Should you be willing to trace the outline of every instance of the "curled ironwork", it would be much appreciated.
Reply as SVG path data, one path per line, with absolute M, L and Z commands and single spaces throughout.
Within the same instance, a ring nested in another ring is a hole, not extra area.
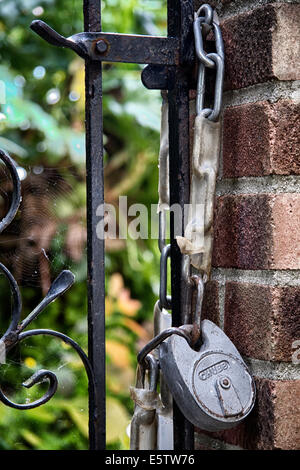
M 15 279 L 9 270 L 0 262 L 0 274 L 2 273 L 8 281 L 12 296 L 12 311 L 10 324 L 0 340 L 1 350 L 5 357 L 8 352 L 23 340 L 30 337 L 43 335 L 55 337 L 61 340 L 73 348 L 80 358 L 85 368 L 88 377 L 90 393 L 92 397 L 96 394 L 94 375 L 89 359 L 81 347 L 71 338 L 60 332 L 48 329 L 36 329 L 24 331 L 27 326 L 52 302 L 62 295 L 65 291 L 71 287 L 74 282 L 75 278 L 74 274 L 68 270 L 63 270 L 53 282 L 50 287 L 49 291 L 43 299 L 22 322 L 21 319 L 22 301 L 19 287 Z M 44 404 L 52 398 L 57 390 L 58 382 L 57 377 L 53 371 L 43 369 L 34 373 L 29 379 L 22 383 L 24 387 L 29 388 L 37 384 L 48 381 L 49 385 L 45 393 L 39 398 L 32 402 L 24 404 L 15 403 L 8 398 L 0 388 L 0 401 L 4 404 L 15 409 L 26 410 L 34 408 Z M 7 153 L 0 149 L 0 158 L 8 170 L 11 178 L 13 187 L 10 207 L 6 215 L 0 222 L 0 233 L 9 225 L 14 218 L 18 210 L 21 200 L 21 185 L 15 162 Z

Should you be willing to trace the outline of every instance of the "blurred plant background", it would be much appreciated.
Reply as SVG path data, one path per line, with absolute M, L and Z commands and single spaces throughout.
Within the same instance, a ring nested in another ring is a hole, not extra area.
M 82 0 L 0 0 L 0 148 L 7 150 L 17 163 L 22 185 L 22 203 L 16 218 L 0 237 L 0 259 L 13 273 L 21 287 L 23 299 L 23 317 L 30 312 L 46 293 L 52 281 L 63 268 L 70 268 L 76 274 L 76 283 L 70 290 L 48 308 L 31 326 L 58 330 L 72 337 L 87 351 L 85 187 L 84 98 L 84 62 L 70 51 L 53 47 L 44 42 L 28 28 L 32 19 L 41 18 L 63 35 L 68 36 L 83 31 Z M 159 253 L 156 240 L 128 240 L 108 240 L 106 246 L 107 400 L 107 448 L 126 449 L 130 445 L 126 431 L 133 408 L 129 395 L 129 386 L 135 382 L 136 351 L 152 336 L 152 309 L 158 294 Z M 83 367 L 78 357 L 58 340 L 42 337 L 28 340 L 11 352 L 6 365 L 1 365 L 1 385 L 6 394 L 19 402 L 31 401 L 43 393 L 43 384 L 25 391 L 20 383 L 42 367 L 52 370 L 59 376 L 59 390 L 53 399 L 42 407 L 29 411 L 13 410 L 0 404 L 0 449 L 84 449 L 88 447 L 87 432 L 88 424 L 87 382 Z M 103 77 L 103 98 L 105 158 L 105 200 L 117 206 L 119 195 L 128 195 L 128 205 L 137 202 L 149 205 L 157 202 L 157 158 L 159 146 L 160 112 L 160 93 L 144 89 L 140 81 L 141 65 L 104 64 Z M 102 0 L 102 30 L 127 33 L 166 34 L 166 0 Z M 6 280 L 0 275 L 0 332 L 6 331 L 10 316 L 10 293 Z M 4 166 L 0 164 L 0 217 L 4 215 L 9 204 L 11 184 Z

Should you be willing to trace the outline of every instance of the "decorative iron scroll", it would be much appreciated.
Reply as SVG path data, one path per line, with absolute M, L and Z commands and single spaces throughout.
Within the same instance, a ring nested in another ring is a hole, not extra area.
M 92 368 L 88 358 L 84 351 L 74 340 L 60 332 L 48 329 L 33 329 L 28 331 L 24 331 L 29 324 L 52 302 L 64 293 L 74 282 L 75 278 L 72 272 L 68 270 L 63 270 L 53 282 L 46 296 L 25 319 L 21 322 L 22 303 L 20 291 L 17 283 L 15 279 L 8 269 L 0 262 L 0 271 L 8 280 L 12 296 L 12 314 L 10 324 L 7 330 L 0 339 L 0 350 L 4 355 L 23 340 L 33 336 L 43 335 L 52 336 L 58 338 L 72 347 L 79 356 L 85 368 L 88 377 L 90 394 L 94 398 L 96 393 L 94 376 Z M 8 398 L 0 388 L 0 401 L 10 407 L 17 409 L 26 410 L 38 407 L 51 399 L 57 390 L 58 380 L 55 374 L 51 371 L 42 369 L 36 372 L 26 381 L 22 385 L 27 388 L 45 381 L 49 380 L 49 385 L 47 390 L 42 397 L 30 403 L 22 404 L 15 403 Z M 8 154 L 0 149 L 0 158 L 9 171 L 13 186 L 11 202 L 7 215 L 0 222 L 0 233 L 12 222 L 18 210 L 21 200 L 21 185 L 15 163 Z

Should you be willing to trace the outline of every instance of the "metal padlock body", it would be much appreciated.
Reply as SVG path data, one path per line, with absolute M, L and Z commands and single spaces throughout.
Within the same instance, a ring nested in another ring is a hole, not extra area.
M 183 337 L 172 335 L 160 345 L 160 365 L 169 388 L 178 406 L 186 418 L 197 427 L 209 431 L 215 431 L 232 428 L 246 418 L 254 406 L 255 398 L 255 384 L 248 370 L 237 349 L 221 329 L 209 320 L 201 321 L 202 344 L 199 351 L 194 351 Z

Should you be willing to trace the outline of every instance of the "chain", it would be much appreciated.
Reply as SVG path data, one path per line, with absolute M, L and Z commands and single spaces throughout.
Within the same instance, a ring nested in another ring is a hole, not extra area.
M 197 115 L 201 115 L 214 122 L 218 121 L 221 109 L 224 74 L 224 49 L 221 31 L 219 26 L 215 18 L 213 9 L 208 5 L 204 3 L 195 14 L 194 25 L 195 48 L 199 63 L 197 88 L 196 111 Z M 201 316 L 204 288 L 206 282 L 208 277 L 206 273 L 201 273 L 191 276 L 190 271 L 190 256 L 184 256 L 182 273 L 186 283 L 187 289 L 187 293 L 193 284 L 197 291 L 197 298 L 193 325 L 184 325 L 179 328 L 175 327 L 171 327 L 166 329 L 153 338 L 138 354 L 138 362 L 143 369 L 147 369 L 151 366 L 148 362 L 149 354 L 161 344 L 165 339 L 174 334 L 183 337 L 188 343 L 192 347 L 199 338 L 201 329 Z M 160 275 L 159 308 L 171 310 L 171 296 L 167 295 L 167 265 L 171 252 L 171 245 L 166 243 L 166 210 L 160 207 L 159 218 L 159 237 L 158 244 L 161 255 L 160 264 Z M 206 68 L 215 69 L 215 87 L 213 108 L 204 108 L 205 94 Z M 207 36 L 212 31 L 214 35 L 216 52 L 208 53 L 204 51 L 204 42 Z M 187 295 L 186 307 L 190 301 L 190 297 Z M 207 231 L 211 227 L 205 227 Z M 161 173 L 166 177 L 165 172 Z
M 217 16 L 210 5 L 204 3 L 195 14 L 193 27 L 194 31 L 195 45 L 196 54 L 199 61 L 196 104 L 196 112 L 197 116 L 203 116 L 214 123 L 218 121 L 222 105 L 222 101 L 224 74 L 224 47 L 221 30 L 218 23 Z M 193 321 L 194 327 L 194 336 L 198 332 L 199 338 L 201 333 L 201 316 L 205 282 L 206 283 L 208 279 L 207 270 L 202 270 L 196 275 L 189 276 L 190 267 L 188 261 L 184 265 L 185 279 L 193 283 L 197 291 L 197 296 L 195 312 Z M 215 188 L 216 169 L 217 165 L 205 156 L 201 155 L 202 163 L 196 170 L 201 176 L 197 184 L 203 184 L 204 179 L 207 185 L 211 190 L 206 189 L 205 210 L 205 215 L 208 209 L 213 203 L 213 196 Z M 215 75 L 214 100 L 212 108 L 205 108 L 206 68 L 215 69 Z M 216 52 L 208 53 L 204 50 L 204 42 L 210 32 L 214 35 Z M 212 210 L 208 210 L 209 216 L 204 228 L 206 239 L 213 237 L 210 229 L 212 225 Z M 196 152 L 196 162 L 199 163 L 199 156 Z M 206 172 L 209 167 L 208 178 Z M 196 183 L 196 190 L 200 190 Z M 218 126 L 218 124 L 210 124 L 213 126 Z
M 222 98 L 224 75 L 224 48 L 221 30 L 218 24 L 214 19 L 214 14 L 213 9 L 208 5 L 206 4 L 201 6 L 195 14 L 194 25 L 193 24 L 194 32 L 196 54 L 199 60 L 199 65 L 197 87 L 196 110 L 197 115 L 202 115 L 206 117 L 211 121 L 217 121 L 219 117 L 222 104 Z M 204 108 L 205 84 L 206 68 L 216 69 L 214 101 L 213 108 Z M 204 41 L 210 31 L 214 32 L 216 52 L 210 53 L 206 53 L 204 49 Z

